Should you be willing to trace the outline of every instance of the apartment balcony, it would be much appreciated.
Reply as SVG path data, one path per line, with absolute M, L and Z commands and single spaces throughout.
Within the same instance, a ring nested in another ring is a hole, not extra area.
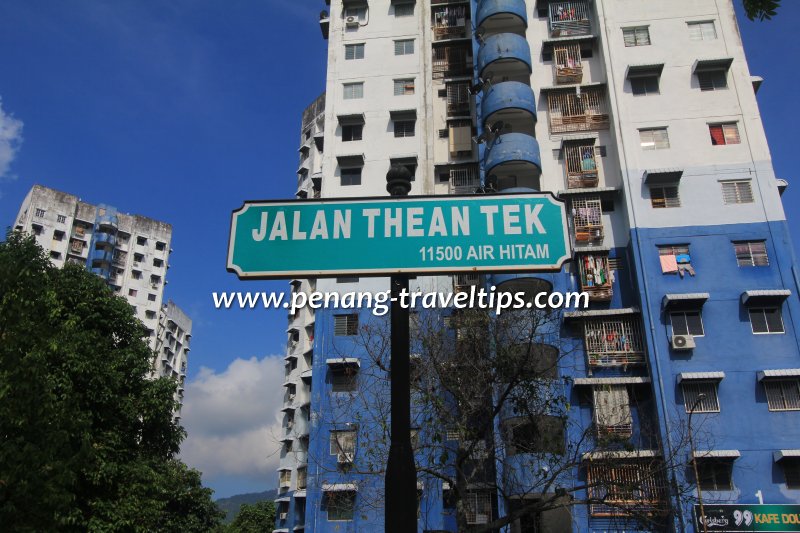
M 97 224 L 101 231 L 109 231 L 115 233 L 118 227 L 118 220 L 116 216 L 110 215 L 104 215 L 97 217 Z
M 600 87 L 585 87 L 579 92 L 573 89 L 547 92 L 548 105 L 550 122 L 550 133 L 560 133 L 590 131 L 609 128 L 609 117 L 604 89 Z
M 553 2 L 549 3 L 549 29 L 551 37 L 560 37 L 586 35 L 591 34 L 591 14 L 588 2 L 582 1 L 569 1 L 567 2 Z
M 485 160 L 485 171 L 487 176 L 494 175 L 498 190 L 521 187 L 539 190 L 539 178 L 541 174 L 541 164 L 539 144 L 534 137 L 521 133 L 509 133 L 500 136 L 490 144 Z
M 531 65 L 531 56 L 529 43 L 525 37 L 511 33 L 504 33 L 491 36 L 485 39 L 478 52 L 478 68 L 479 76 L 484 79 L 491 78 L 496 81 L 518 81 L 526 83 L 530 83 Z
M 449 194 L 474 194 L 481 184 L 479 170 L 477 165 L 464 165 L 450 168 L 449 173 Z
M 463 273 L 461 274 L 457 274 L 453 276 L 453 288 L 455 293 L 464 292 L 469 292 L 473 286 L 478 288 L 481 284 L 481 278 L 480 274 L 474 273 Z
M 667 486 L 664 466 L 650 451 L 643 450 L 628 452 L 608 452 L 608 458 L 589 459 L 587 467 L 588 489 L 590 516 L 597 517 L 635 516 L 663 514 L 668 509 Z M 591 455 L 602 457 L 602 452 L 595 452 Z
M 95 244 L 104 247 L 114 247 L 116 244 L 116 235 L 111 233 L 101 232 L 97 232 L 95 235 Z
M 438 79 L 465 77 L 472 78 L 473 72 L 473 66 L 472 49 L 470 41 L 463 43 L 457 43 L 434 45 L 432 49 L 432 79 Z
M 96 249 L 92 251 L 91 258 L 94 267 L 101 265 L 110 265 L 112 261 L 113 256 L 113 252 L 111 250 L 101 249 Z
M 446 86 L 447 98 L 446 96 L 447 112 L 447 118 L 450 120 L 460 117 L 471 118 L 471 96 L 469 92 L 469 82 L 466 81 L 449 83 Z
M 573 235 L 576 245 L 591 243 L 602 242 L 604 235 L 604 231 L 602 219 L 602 211 L 601 200 L 599 196 L 592 196 L 590 197 L 581 197 L 573 198 L 570 203 L 573 226 Z
M 535 136 L 535 125 L 537 121 L 535 94 L 529 84 L 513 81 L 494 84 L 484 95 L 481 102 L 481 113 L 484 120 L 484 127 L 501 121 L 514 132 L 527 134 L 531 136 Z
M 636 315 L 622 318 L 608 318 L 585 320 L 584 325 L 584 343 L 588 361 L 590 367 L 624 367 L 632 365 L 641 365 L 645 363 L 645 341 L 640 319 Z
M 477 15 L 477 26 L 479 30 L 489 35 L 501 33 L 514 33 L 520 35 L 524 35 L 528 24 L 527 20 L 526 5 L 524 0 L 484 0 L 478 4 Z
M 613 293 L 612 283 L 609 270 L 608 257 L 607 253 L 599 253 L 595 254 L 580 254 L 577 259 L 579 280 L 582 291 L 588 294 L 590 301 L 606 302 L 611 300 Z
M 580 44 L 576 43 L 554 46 L 553 51 L 554 77 L 556 84 L 578 84 L 582 82 L 583 78 L 583 67 Z
M 600 148 L 594 145 L 592 140 L 591 143 L 586 142 L 577 144 L 565 144 L 563 150 L 567 183 L 567 188 L 571 189 L 594 188 L 599 186 L 601 173 L 600 158 Z
M 444 5 L 432 7 L 432 24 L 434 40 L 436 41 L 456 39 L 465 39 L 470 37 L 470 10 L 469 5 L 465 4 L 459 5 Z

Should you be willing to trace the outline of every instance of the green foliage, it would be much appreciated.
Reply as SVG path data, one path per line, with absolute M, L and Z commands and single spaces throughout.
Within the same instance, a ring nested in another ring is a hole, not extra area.
M 54 268 L 32 237 L 10 232 L 6 242 L 0 244 L 0 524 L 8 531 L 210 531 L 218 525 L 221 515 L 211 500 L 211 491 L 202 487 L 199 474 L 175 459 L 184 433 L 172 417 L 175 384 L 168 379 L 148 380 L 152 354 L 144 338 L 146 333 L 127 301 L 114 296 L 102 280 L 79 266 L 68 265 L 63 269 Z
M 743 0 L 743 3 L 746 15 L 750 20 L 771 20 L 771 18 L 777 14 L 777 10 L 780 6 L 782 0 Z
M 231 533 L 260 533 L 266 531 L 271 531 L 275 522 L 275 515 L 276 511 L 273 502 L 269 501 L 263 501 L 251 505 L 246 503 L 242 505 L 236 517 L 231 524 L 227 527 L 226 532 Z

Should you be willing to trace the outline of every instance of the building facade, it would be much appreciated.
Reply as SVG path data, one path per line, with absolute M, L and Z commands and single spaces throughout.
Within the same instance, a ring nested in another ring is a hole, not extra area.
M 526 433 L 552 435 L 577 457 L 549 491 L 569 494 L 570 505 L 514 519 L 503 531 L 699 531 L 693 512 L 699 496 L 711 513 L 718 504 L 799 504 L 800 496 L 800 360 L 796 263 L 780 196 L 787 183 L 775 176 L 755 96 L 761 79 L 750 75 L 731 0 L 565 0 L 332 0 L 319 21 L 329 49 L 326 92 L 303 115 L 297 198 L 386 196 L 384 176 L 392 165 L 405 165 L 414 177 L 411 194 L 463 194 L 529 191 L 550 192 L 566 202 L 574 256 L 561 273 L 416 278 L 414 288 L 450 293 L 474 285 L 510 290 L 585 291 L 590 297 L 589 309 L 563 309 L 537 344 L 558 363 L 551 385 L 567 400 L 560 431 L 544 421 Z M 371 310 L 304 310 L 289 318 L 283 430 L 276 531 L 383 531 L 382 477 L 365 474 L 371 451 L 385 443 L 383 410 L 388 387 L 370 350 Z M 492 483 L 476 486 L 467 502 L 468 525 L 486 524 L 547 493 L 536 492 L 531 460 L 518 450 L 494 455 L 487 441 Z M 419 475 L 419 531 L 457 531 L 455 513 L 446 496 L 452 488 L 438 477 Z M 389 281 L 383 278 L 292 280 L 292 291 L 386 291 Z M 513 412 L 498 413 L 494 440 L 520 439 Z M 435 439 L 438 429 L 418 427 L 417 439 Z M 663 481 L 641 474 L 663 463 Z
M 180 384 L 175 399 L 182 403 L 184 382 L 191 335 L 191 321 L 172 301 L 164 302 L 164 291 L 171 247 L 172 225 L 142 216 L 118 212 L 116 208 L 102 204 L 94 205 L 82 201 L 76 196 L 34 184 L 22 203 L 14 227 L 34 235 L 37 242 L 49 255 L 52 263 L 61 268 L 67 263 L 79 264 L 104 279 L 115 294 L 124 297 L 134 308 L 137 316 L 147 328 L 149 346 L 160 354 L 153 361 L 152 376 L 170 376 Z

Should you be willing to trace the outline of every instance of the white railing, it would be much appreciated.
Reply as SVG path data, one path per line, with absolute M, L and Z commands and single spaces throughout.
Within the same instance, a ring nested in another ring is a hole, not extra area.
M 581 144 L 565 144 L 564 151 L 565 168 L 567 180 L 567 186 L 569 189 L 580 188 L 590 188 L 598 186 L 601 171 L 600 164 L 600 147 L 590 144 L 585 143 Z
M 464 167 L 454 168 L 450 170 L 449 190 L 450 194 L 473 194 L 480 185 L 480 181 L 478 169 L 473 166 L 466 166 Z
M 553 2 L 549 4 L 549 19 L 550 33 L 551 37 L 558 37 L 582 35 L 587 35 L 591 33 L 591 23 L 589 6 L 587 2 L 575 1 L 567 2 Z
M 573 90 L 557 91 L 549 92 L 547 96 L 548 102 L 551 133 L 558 133 L 607 129 L 609 125 L 609 118 L 604 91 L 595 87 L 585 88 L 579 93 Z

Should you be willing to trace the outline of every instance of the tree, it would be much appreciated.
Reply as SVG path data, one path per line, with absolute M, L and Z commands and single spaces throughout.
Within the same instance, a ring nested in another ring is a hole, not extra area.
M 780 6 L 782 0 L 743 0 L 743 3 L 746 15 L 750 20 L 770 20 L 777 14 L 777 10 Z
M 269 501 L 263 501 L 253 504 L 243 504 L 240 509 L 235 519 L 228 526 L 226 530 L 229 533 L 259 533 L 272 530 L 275 522 L 275 507 L 273 502 Z
M 0 246 L 0 522 L 5 530 L 22 531 L 154 531 L 211 531 L 222 517 L 200 482 L 200 475 L 175 459 L 185 432 L 173 419 L 175 383 L 167 379 L 147 379 L 153 354 L 144 339 L 146 332 L 125 300 L 115 296 L 100 278 L 73 264 L 56 270 L 31 236 L 11 232 Z

